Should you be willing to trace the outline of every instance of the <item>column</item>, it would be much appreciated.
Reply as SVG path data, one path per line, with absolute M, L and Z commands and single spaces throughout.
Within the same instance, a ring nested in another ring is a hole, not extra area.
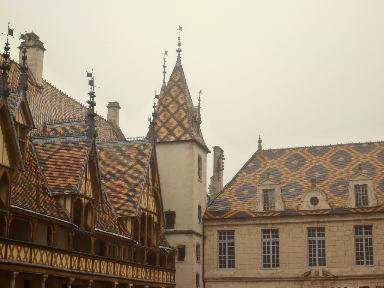
M 48 277 L 48 275 L 40 275 L 39 278 L 39 282 L 38 280 L 39 286 L 37 287 L 41 288 L 45 288 L 45 284 L 46 280 Z
M 75 281 L 75 278 L 71 277 L 69 278 L 67 278 L 65 282 L 67 286 L 67 288 L 71 288 L 72 283 Z
M 87 280 L 86 282 L 86 286 L 87 288 L 91 288 L 92 284 L 93 284 L 93 280 Z
M 9 288 L 15 288 L 15 280 L 17 276 L 20 273 L 18 272 L 10 272 L 9 275 L 10 282 L 9 283 Z

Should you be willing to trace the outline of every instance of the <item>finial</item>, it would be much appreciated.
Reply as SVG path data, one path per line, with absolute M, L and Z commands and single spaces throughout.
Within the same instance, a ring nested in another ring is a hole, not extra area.
M 168 56 L 168 51 L 164 51 L 164 55 L 163 70 L 163 81 L 162 88 L 163 90 L 166 86 L 165 78 L 166 72 L 166 67 L 168 67 L 164 64 L 166 64 L 166 56 Z
M 94 108 L 96 105 L 96 103 L 94 99 L 96 96 L 94 90 L 95 87 L 94 82 L 95 79 L 93 75 L 93 68 L 91 73 L 87 71 L 87 77 L 91 79 L 88 79 L 88 84 L 90 87 L 90 92 L 87 94 L 90 96 L 90 100 L 86 101 L 89 105 L 88 110 L 88 117 L 89 125 L 87 135 L 88 138 L 92 138 L 96 136 L 95 131 L 95 119 L 94 119 L 97 114 L 95 113 Z
M 267 176 L 268 179 L 270 176 L 270 172 L 269 167 L 266 172 Z
M 262 151 L 262 141 L 260 136 L 259 134 L 258 147 L 258 151 Z
M 362 170 L 362 166 L 361 163 L 359 163 L 358 168 L 358 169 L 361 173 Z
M 22 60 L 22 64 L 20 67 L 21 75 L 20 77 L 18 90 L 21 91 L 26 92 L 28 89 L 28 78 L 26 73 L 28 69 L 26 62 L 27 58 L 26 53 L 27 53 L 26 46 L 24 46 L 22 52 L 23 53 Z
M 149 129 L 149 138 L 151 143 L 155 143 L 156 141 L 156 136 L 155 127 L 157 114 L 156 111 L 156 97 L 154 100 L 153 107 L 152 120 L 150 122 Z M 150 118 L 148 119 L 150 120 Z
M 182 27 L 180 26 L 179 25 L 178 32 L 179 30 L 178 43 L 178 49 L 175 51 L 178 53 L 177 60 L 177 65 L 181 65 L 181 51 L 182 53 L 181 47 L 181 43 L 180 32 L 182 31 Z
M 197 117 L 198 122 L 201 123 L 201 98 L 202 90 L 199 90 L 198 106 L 198 110 Z
M 314 188 L 316 187 L 316 178 L 311 178 L 311 187 Z
M 9 36 L 13 36 L 13 31 L 14 30 L 9 27 L 10 22 L 8 22 L 7 35 L 7 40 L 5 44 L 3 56 L 3 61 L 1 64 L 0 69 L 3 71 L 2 74 L 0 82 L 0 92 L 3 96 L 8 97 L 9 95 L 10 90 L 8 86 L 8 72 L 10 71 L 10 67 L 9 58 L 10 57 L 9 50 L 10 50 L 9 43 Z

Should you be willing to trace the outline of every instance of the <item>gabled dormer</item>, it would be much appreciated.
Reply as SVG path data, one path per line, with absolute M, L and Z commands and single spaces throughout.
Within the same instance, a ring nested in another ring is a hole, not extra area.
M 254 212 L 258 212 L 265 211 L 263 212 L 274 211 L 282 211 L 285 209 L 285 205 L 283 201 L 281 196 L 281 192 L 280 183 L 274 180 L 269 177 L 269 172 L 267 172 L 267 177 L 262 180 L 258 183 L 257 190 L 257 200 L 254 207 Z
M 348 178 L 349 183 L 348 192 L 348 197 L 345 205 L 349 208 L 356 208 L 373 207 L 378 205 L 378 202 L 375 193 L 374 187 L 371 176 L 361 171 Z M 361 169 L 360 166 L 359 164 L 359 169 Z
M 325 210 L 332 209 L 328 202 L 328 198 L 324 191 L 323 191 L 317 187 L 316 186 L 316 179 L 314 178 L 312 179 L 311 180 L 311 188 L 305 192 L 301 198 L 301 205 L 299 209 L 300 210 Z

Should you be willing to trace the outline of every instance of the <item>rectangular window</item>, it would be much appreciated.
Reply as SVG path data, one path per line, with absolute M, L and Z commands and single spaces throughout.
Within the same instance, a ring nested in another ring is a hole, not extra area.
M 356 207 L 367 206 L 368 206 L 368 193 L 367 184 L 362 184 L 364 185 L 355 185 L 355 201 Z
M 366 266 L 373 265 L 373 241 L 372 226 L 355 226 L 355 245 L 356 261 L 356 265 L 361 266 Z
M 186 251 L 185 247 L 178 247 L 178 261 L 184 261 L 185 259 Z
M 326 259 L 325 236 L 325 228 L 308 228 L 308 262 L 309 267 L 325 267 L 326 265 Z
M 195 280 L 196 284 L 196 287 L 199 287 L 200 285 L 200 280 L 199 282 L 200 278 L 199 274 L 196 274 L 196 282 Z
M 262 190 L 263 194 L 263 211 L 275 210 L 275 190 L 273 189 L 264 189 Z
M 262 230 L 262 243 L 263 263 L 263 268 L 279 268 L 279 230 L 277 229 L 273 229 L 269 230 Z
M 175 225 L 175 211 L 168 211 L 166 212 L 165 213 L 165 219 L 166 224 L 165 228 L 168 229 L 173 229 Z
M 226 231 L 219 231 L 218 234 L 218 268 L 222 269 L 229 268 L 235 268 L 235 245 L 234 232 L 233 230 L 230 230 Z

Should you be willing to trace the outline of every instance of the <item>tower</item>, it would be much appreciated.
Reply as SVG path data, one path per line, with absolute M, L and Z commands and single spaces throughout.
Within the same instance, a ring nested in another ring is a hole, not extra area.
M 206 207 L 206 189 L 207 185 L 206 168 L 206 155 L 210 152 L 205 143 L 200 128 L 201 121 L 200 114 L 200 105 L 194 108 L 187 84 L 186 78 L 181 63 L 180 35 L 179 37 L 177 61 L 167 85 L 163 85 L 156 108 L 156 120 L 155 129 L 157 141 L 156 147 L 158 159 L 159 172 L 161 176 L 161 189 L 163 193 L 163 201 L 166 220 L 165 234 L 171 245 L 177 248 L 178 252 L 176 263 L 176 287 L 202 287 L 203 261 L 202 257 L 203 237 L 202 216 Z

